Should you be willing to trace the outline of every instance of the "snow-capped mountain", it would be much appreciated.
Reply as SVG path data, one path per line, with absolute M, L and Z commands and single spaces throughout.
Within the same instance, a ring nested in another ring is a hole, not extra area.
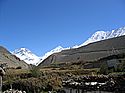
M 54 53 L 61 52 L 63 49 L 64 51 L 64 48 L 60 46 L 57 47 L 50 51 L 46 53 L 44 53 L 46 54 L 42 56 L 42 60 L 46 59 L 47 57 Z
M 23 48 L 19 48 L 21 49 L 17 49 L 11 53 L 16 56 L 22 60 L 24 60 L 26 63 L 31 64 L 37 65 L 35 64 L 39 62 L 41 58 L 32 53 L 29 49 Z
M 107 39 L 121 36 L 125 35 L 125 27 L 120 28 L 115 30 L 109 31 L 98 31 L 93 34 L 89 39 L 82 44 L 78 46 L 73 47 L 76 48 L 89 44 L 90 43 L 91 43 L 103 40 Z
M 41 58 L 41 60 L 36 64 L 38 64 L 48 57 L 54 53 L 57 53 L 63 51 L 61 50 L 71 49 L 69 48 L 64 48 L 60 46 L 57 47 L 44 54 Z
M 69 48 L 64 48 L 60 46 L 59 46 L 55 48 L 46 53 L 41 57 L 39 57 L 34 54 L 29 50 L 25 48 L 16 49 L 14 52 L 11 52 L 18 57 L 22 60 L 23 60 L 29 64 L 39 65 L 38 64 L 40 63 L 49 56 L 53 54 L 54 53 L 61 52 L 62 50 L 71 49 Z M 76 45 L 71 48 L 78 48 L 82 46 L 87 45 L 87 44 L 99 41 L 111 38 L 118 37 L 124 35 L 125 35 L 125 27 L 120 28 L 115 30 L 109 31 L 98 31 L 94 33 L 91 37 L 82 44 L 80 45 Z
M 49 56 L 54 53 L 61 52 L 63 50 L 70 49 L 68 48 L 64 48 L 60 46 L 57 47 L 46 53 L 44 53 L 46 54 L 41 57 L 39 57 L 34 54 L 28 49 L 24 48 L 16 49 L 16 50 L 11 53 L 16 56 L 22 60 L 23 60 L 27 63 L 30 64 L 37 65 Z

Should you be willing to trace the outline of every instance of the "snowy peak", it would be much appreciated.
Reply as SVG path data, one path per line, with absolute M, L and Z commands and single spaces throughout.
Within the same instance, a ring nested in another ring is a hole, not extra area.
M 60 52 L 64 49 L 64 48 L 60 46 L 57 47 L 50 51 L 51 52 L 55 52 L 53 53 Z
M 30 64 L 34 64 L 35 65 L 40 59 L 40 57 L 39 57 L 34 54 L 28 49 L 24 48 L 19 48 L 21 49 L 17 49 L 11 53 L 13 54 L 22 60 L 24 60 L 26 63 Z
M 110 33 L 111 32 L 106 31 L 108 32 L 102 31 L 98 31 L 94 33 L 91 37 L 92 38 L 90 38 L 81 45 L 79 46 L 83 46 L 88 44 L 91 43 L 95 42 L 106 39 Z
M 41 59 L 36 65 L 40 64 L 41 62 L 51 55 L 55 53 L 62 52 L 60 51 L 70 49 L 70 47 L 66 48 L 61 47 L 63 46 L 59 46 L 55 48 L 44 54 L 41 58 Z
M 79 46 L 80 47 L 88 44 L 91 43 L 103 40 L 111 38 L 118 37 L 124 35 L 125 35 L 125 27 L 120 28 L 115 30 L 109 31 L 98 31 L 93 34 L 89 39 Z
M 97 31 L 96 33 L 92 35 L 91 39 L 96 40 L 105 39 L 107 35 L 108 32 L 101 31 Z
M 115 30 L 111 30 L 113 31 L 110 33 L 110 38 L 116 37 L 120 36 L 125 35 L 125 27 L 120 28 Z
M 42 55 L 42 60 L 46 59 L 47 57 L 54 53 L 57 53 L 62 51 L 63 49 L 64 51 L 64 48 L 60 46 L 57 47 L 52 50 L 48 52 L 43 56 Z
M 22 56 L 26 54 L 30 54 L 33 55 L 31 51 L 29 49 L 23 48 L 19 48 L 21 49 L 17 49 L 12 53 L 17 54 L 18 54 Z
M 57 47 L 46 53 L 44 54 L 46 55 L 43 55 L 40 62 L 41 62 L 45 59 L 51 55 L 55 53 L 61 52 L 63 50 L 68 49 L 70 48 L 64 48 L 60 46 Z M 38 62 L 38 64 L 39 64 L 39 63 Z

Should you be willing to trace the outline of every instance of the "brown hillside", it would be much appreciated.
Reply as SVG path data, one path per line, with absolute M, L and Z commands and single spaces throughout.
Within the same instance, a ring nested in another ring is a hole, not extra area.
M 125 36 L 121 36 L 121 37 L 114 38 L 106 40 L 101 41 L 94 43 L 89 44 L 85 46 L 75 49 L 71 49 L 62 51 L 58 53 L 53 54 L 46 59 L 42 62 L 41 63 L 40 65 L 39 63 L 39 67 L 43 66 L 47 66 L 51 64 L 58 63 L 58 64 L 60 63 L 75 62 L 84 61 L 82 62 L 89 61 L 94 61 L 99 59 L 105 57 L 112 55 L 117 54 L 125 53 L 125 45 L 124 40 L 125 42 Z
M 6 49 L 4 47 L 0 46 L 0 64 L 6 63 L 9 68 L 13 68 L 22 67 L 20 68 L 25 69 L 29 68 L 28 64 L 21 60 L 17 57 L 13 55 Z

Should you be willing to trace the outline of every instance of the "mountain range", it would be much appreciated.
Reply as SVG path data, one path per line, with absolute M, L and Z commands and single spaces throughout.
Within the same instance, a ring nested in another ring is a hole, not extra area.
M 64 48 L 60 46 L 59 46 L 52 50 L 48 52 L 44 55 L 41 57 L 39 57 L 32 53 L 29 49 L 23 48 L 17 49 L 12 52 L 12 54 L 13 54 L 18 57 L 22 60 L 24 60 L 26 63 L 31 64 L 37 65 L 41 63 L 42 62 L 51 55 L 55 53 L 58 53 L 64 50 L 76 49 L 87 45 L 92 43 L 100 41 L 109 39 L 122 36 L 125 35 L 125 27 L 121 27 L 121 28 L 110 31 L 98 31 L 94 33 L 91 37 L 82 44 L 80 45 L 76 45 L 71 48 Z
M 56 66 L 63 67 L 64 67 L 71 64 L 76 64 L 81 63 L 87 65 L 90 63 L 92 63 L 96 62 L 101 59 L 104 58 L 108 57 L 109 56 L 121 54 L 125 54 L 125 45 L 124 40 L 125 42 L 125 36 L 119 36 L 121 37 L 112 38 L 104 40 L 98 41 L 99 42 L 90 43 L 81 47 L 77 48 L 74 48 L 66 50 L 62 50 L 61 52 L 55 53 L 51 55 L 41 62 L 41 63 L 37 66 L 41 68 L 41 67 L 45 66 L 45 67 L 51 66 L 58 67 Z
M 121 27 L 121 28 L 110 31 L 98 31 L 94 33 L 91 37 L 82 44 L 80 45 L 75 46 L 75 48 L 77 48 L 88 44 L 91 43 L 99 41 L 108 39 L 121 36 L 125 35 L 125 27 Z

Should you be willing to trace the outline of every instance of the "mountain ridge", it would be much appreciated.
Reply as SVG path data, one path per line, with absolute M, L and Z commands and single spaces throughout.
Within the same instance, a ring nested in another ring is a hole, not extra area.
M 84 63 L 98 60 L 101 58 L 107 57 L 108 56 L 120 54 L 125 53 L 125 43 L 124 45 L 125 36 L 119 36 L 121 37 L 112 38 L 105 40 L 104 40 L 97 42 L 91 43 L 87 45 L 81 47 L 68 50 L 64 50 L 58 53 L 55 53 L 50 56 L 47 58 L 42 62 L 38 65 L 39 67 L 52 65 L 53 64 L 65 64 L 69 63 L 80 62 Z
M 86 45 L 90 43 L 97 42 L 99 41 L 108 39 L 121 36 L 125 35 L 125 27 L 121 27 L 121 28 L 109 31 L 97 31 L 87 40 L 82 44 L 77 47 L 80 47 Z
M 14 53 L 13 51 L 13 54 L 20 58 L 20 59 L 26 61 L 29 65 L 29 63 L 37 65 L 47 58 L 48 57 L 53 54 L 56 53 L 60 52 L 64 50 L 78 48 L 89 44 L 92 43 L 108 39 L 116 37 L 119 37 L 125 35 L 125 27 L 122 27 L 114 30 L 108 31 L 96 31 L 90 38 L 80 45 L 76 45 L 71 48 L 64 48 L 60 46 L 57 47 L 44 54 L 42 57 L 39 57 L 32 53 L 32 55 L 35 55 L 33 56 L 29 55 L 28 57 L 26 52 L 25 55 L 27 56 L 23 57 L 21 56 L 19 52 L 19 55 L 18 53 Z M 20 49 L 17 50 L 20 51 Z M 31 52 L 30 49 L 29 51 Z M 32 61 L 35 60 L 37 61 Z

